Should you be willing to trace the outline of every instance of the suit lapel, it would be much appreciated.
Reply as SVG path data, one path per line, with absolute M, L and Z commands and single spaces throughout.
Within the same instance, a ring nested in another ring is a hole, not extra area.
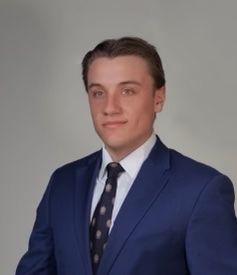
M 161 142 L 157 136 L 157 141 L 148 158 L 144 163 L 133 184 L 117 216 L 109 238 L 105 252 L 101 260 L 97 275 L 108 274 L 112 266 L 133 230 L 140 221 L 149 210 L 153 203 L 158 197 L 163 188 L 167 182 L 168 173 L 164 173 L 169 169 L 169 151 Z
M 77 238 L 78 245 L 80 252 L 84 265 L 86 273 L 84 274 L 92 274 L 90 254 L 89 245 L 89 230 L 90 216 L 91 204 L 93 193 L 94 187 L 100 166 L 101 162 L 101 151 L 95 154 L 83 167 L 79 167 L 76 172 L 76 177 L 75 200 L 75 234 Z

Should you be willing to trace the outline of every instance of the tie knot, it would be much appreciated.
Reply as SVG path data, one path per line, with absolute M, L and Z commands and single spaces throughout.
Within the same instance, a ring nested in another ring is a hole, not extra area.
M 108 164 L 106 168 L 108 173 L 108 178 L 117 178 L 123 171 L 124 173 L 124 171 L 123 167 L 118 163 L 116 162 L 112 162 Z

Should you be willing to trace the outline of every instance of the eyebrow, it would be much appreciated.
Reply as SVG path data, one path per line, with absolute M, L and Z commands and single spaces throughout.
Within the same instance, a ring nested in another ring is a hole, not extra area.
M 91 83 L 88 87 L 88 89 L 90 89 L 94 87 L 102 87 L 104 86 L 98 83 Z
M 129 81 L 123 81 L 118 84 L 119 86 L 128 85 L 134 85 L 141 86 L 141 83 L 137 81 L 131 80 L 127 80 Z M 102 84 L 98 83 L 91 83 L 88 87 L 88 89 L 90 89 L 94 87 L 104 87 Z
M 120 86 L 125 85 L 131 84 L 134 85 L 141 86 L 141 83 L 137 81 L 131 80 L 127 80 L 129 81 L 124 81 L 119 83 L 119 85 L 122 85 Z

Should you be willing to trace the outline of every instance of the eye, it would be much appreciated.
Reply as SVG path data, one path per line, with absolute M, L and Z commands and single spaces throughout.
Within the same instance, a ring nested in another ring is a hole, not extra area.
M 122 90 L 122 94 L 125 95 L 133 95 L 135 92 L 136 91 L 132 88 L 123 88 Z
M 92 90 L 91 93 L 93 97 L 100 97 L 104 96 L 105 92 L 102 90 Z

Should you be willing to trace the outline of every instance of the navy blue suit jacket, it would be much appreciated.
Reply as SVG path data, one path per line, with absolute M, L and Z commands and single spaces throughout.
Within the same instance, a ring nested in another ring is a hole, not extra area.
M 110 235 L 105 252 L 99 266 L 97 275 L 237 275 L 237 223 L 234 210 L 234 192 L 232 184 L 228 178 L 212 168 L 194 161 L 173 150 L 167 149 L 157 137 L 157 142 L 142 167 L 119 212 Z M 101 162 L 101 150 L 89 156 L 66 165 L 55 171 L 52 177 L 37 211 L 37 216 L 31 236 L 28 251 L 21 260 L 16 271 L 16 275 L 92 275 L 89 246 L 89 225 L 91 204 L 94 186 Z

